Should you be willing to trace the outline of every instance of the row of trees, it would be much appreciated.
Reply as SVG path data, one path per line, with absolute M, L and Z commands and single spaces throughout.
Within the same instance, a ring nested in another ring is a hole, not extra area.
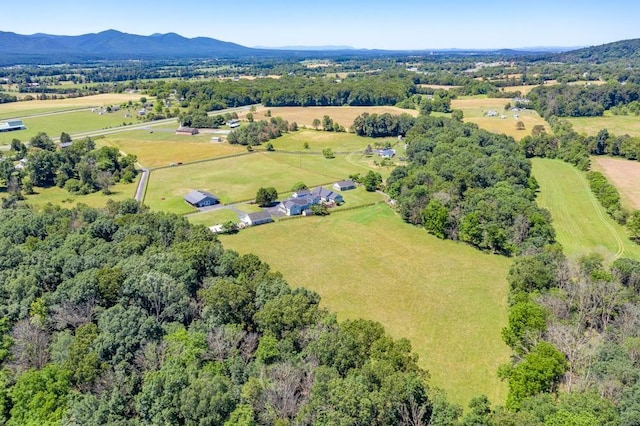
M 227 141 L 231 144 L 237 144 L 249 146 L 259 145 L 272 139 L 277 138 L 290 131 L 297 131 L 298 128 L 295 122 L 290 124 L 285 120 L 280 117 L 272 117 L 268 120 L 264 120 L 257 122 L 250 122 L 246 125 L 231 131 L 227 137 Z
M 24 208 L 0 210 L 0 314 L 0 422 L 9 425 L 38 424 L 297 424 L 312 425 L 356 424 L 379 425 L 404 424 L 452 424 L 461 411 L 425 385 L 427 373 L 419 368 L 408 340 L 392 340 L 378 323 L 362 320 L 338 321 L 320 306 L 318 295 L 302 288 L 293 289 L 254 254 L 241 256 L 224 248 L 205 227 L 189 225 L 183 217 L 146 211 L 131 199 L 120 203 L 109 202 L 103 211 L 81 206 L 69 211 L 52 207 L 41 213 Z
M 413 126 L 415 122 L 415 117 L 405 113 L 398 115 L 393 115 L 388 113 L 384 113 L 379 115 L 375 113 L 371 114 L 365 112 L 354 119 L 352 127 L 354 132 L 360 136 L 375 137 L 404 136 Z

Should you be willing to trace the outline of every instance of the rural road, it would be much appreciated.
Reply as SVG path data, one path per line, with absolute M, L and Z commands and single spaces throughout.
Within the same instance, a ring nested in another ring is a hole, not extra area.
M 149 169 L 141 167 L 141 176 L 137 186 L 134 198 L 137 201 L 141 203 L 144 199 L 146 187 L 149 175 Z

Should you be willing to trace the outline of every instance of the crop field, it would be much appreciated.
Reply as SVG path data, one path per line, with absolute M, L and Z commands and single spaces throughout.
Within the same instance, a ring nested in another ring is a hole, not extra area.
M 451 102 L 451 108 L 462 110 L 464 114 L 464 121 L 478 124 L 479 127 L 491 132 L 498 133 L 503 133 L 518 140 L 525 136 L 530 135 L 532 128 L 536 125 L 544 125 L 549 132 L 549 126 L 544 119 L 540 117 L 536 111 L 529 109 L 516 112 L 504 110 L 504 106 L 511 101 L 509 99 L 501 98 L 471 97 L 472 98 L 456 99 Z M 525 130 L 517 130 L 516 125 L 517 121 L 522 121 L 525 125 Z M 486 116 L 486 112 L 491 110 L 496 111 L 500 116 L 494 117 Z M 500 115 L 505 115 L 505 119 L 501 119 Z M 517 113 L 518 119 L 513 118 Z
M 640 209 L 640 162 L 623 159 L 604 156 L 592 156 L 591 161 L 592 169 L 602 172 L 608 179 L 618 190 L 620 194 L 623 207 L 632 210 Z
M 366 112 L 370 114 L 378 114 L 389 113 L 395 115 L 406 113 L 417 117 L 418 111 L 409 109 L 403 109 L 389 106 L 371 107 L 357 107 L 343 106 L 341 107 L 260 107 L 254 114 L 254 120 L 260 120 L 266 118 L 266 111 L 270 110 L 273 117 L 279 116 L 290 122 L 296 122 L 300 127 L 305 126 L 311 129 L 314 118 L 321 120 L 326 114 L 334 121 L 348 129 L 353 123 L 356 117 Z M 246 112 L 244 113 L 239 113 L 240 118 L 246 118 Z
M 125 93 L 118 94 L 112 93 L 73 98 L 46 100 L 21 101 L 12 103 L 0 104 L 0 119 L 12 118 L 44 113 L 82 108 L 98 107 L 121 104 L 130 100 L 133 102 L 139 101 L 141 95 Z
M 448 90 L 456 88 L 460 88 L 464 86 L 451 85 L 447 85 L 429 84 L 418 84 L 418 87 L 425 88 L 430 88 L 436 90 Z
M 195 164 L 189 164 L 157 170 L 151 173 L 144 202 L 153 209 L 167 211 L 179 214 L 190 213 L 195 210 L 184 202 L 183 195 L 194 189 L 209 191 L 217 195 L 225 204 L 253 199 L 260 187 L 273 186 L 280 194 L 289 191 L 295 183 L 301 181 L 310 187 L 323 184 L 328 184 L 347 178 L 350 174 L 368 171 L 372 169 L 367 163 L 351 156 L 337 156 L 333 159 L 326 159 L 321 155 L 289 154 L 261 152 Z M 382 168 L 378 170 L 386 176 L 392 168 Z
M 566 118 L 573 126 L 575 131 L 589 135 L 596 135 L 601 129 L 607 129 L 611 135 L 622 135 L 627 134 L 634 137 L 640 137 L 640 117 L 633 115 L 614 115 L 606 111 L 603 117 L 584 117 Z
M 628 240 L 626 229 L 610 218 L 592 193 L 585 175 L 570 164 L 557 160 L 534 158 L 532 162 L 533 166 L 533 173 L 540 186 L 540 191 L 537 201 L 540 206 L 548 209 L 551 213 L 557 241 L 561 243 L 566 254 L 573 257 L 577 257 L 598 251 L 606 260 L 612 261 L 619 257 L 626 257 L 640 260 L 640 246 Z
M 236 235 L 220 237 L 226 247 L 242 253 L 254 253 L 271 265 L 273 270 L 280 271 L 292 286 L 304 286 L 322 295 L 322 304 L 337 313 L 339 320 L 362 318 L 380 321 L 394 338 L 408 338 L 419 357 L 419 364 L 430 371 L 432 384 L 447 391 L 452 400 L 465 406 L 474 395 L 486 394 L 493 403 L 504 403 L 507 387 L 497 379 L 496 371 L 499 365 L 509 361 L 509 349 L 501 340 L 500 330 L 507 324 L 507 292 L 506 275 L 511 259 L 480 252 L 466 245 L 440 240 L 404 222 L 385 203 L 333 214 L 326 217 L 312 217 L 263 225 L 244 230 Z
M 211 141 L 212 134 L 200 134 L 192 136 L 175 135 L 176 124 L 170 128 L 158 129 L 151 133 L 147 130 L 134 130 L 126 132 L 121 132 L 105 136 L 99 143 L 117 147 L 123 152 L 136 155 L 141 165 L 151 168 L 167 166 L 171 163 L 181 162 L 185 163 L 204 159 L 208 159 L 238 153 L 246 152 L 246 147 Z

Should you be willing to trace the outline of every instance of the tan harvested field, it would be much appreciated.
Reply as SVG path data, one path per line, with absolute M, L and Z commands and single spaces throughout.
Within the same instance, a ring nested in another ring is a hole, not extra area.
M 501 91 L 510 92 L 514 92 L 518 91 L 523 95 L 527 95 L 532 90 L 537 87 L 539 86 L 537 85 L 521 85 L 517 86 L 510 86 L 502 88 L 501 87 Z
M 623 206 L 629 209 L 640 209 L 640 162 L 617 158 L 601 156 L 591 157 L 592 169 L 603 173 L 613 183 L 620 193 Z
M 531 131 L 535 125 L 541 125 L 545 126 L 546 130 L 550 132 L 550 127 L 542 117 L 534 110 L 521 110 L 517 112 L 503 110 L 505 106 L 511 99 L 500 98 L 472 97 L 474 98 L 457 99 L 452 101 L 451 108 L 463 110 L 464 116 L 464 121 L 478 124 L 479 127 L 491 132 L 498 133 L 503 133 L 517 140 L 531 134 Z M 525 124 L 525 130 L 516 130 L 516 124 L 519 120 Z M 490 117 L 486 116 L 486 112 L 492 110 L 500 114 L 496 117 Z M 507 118 L 501 119 L 500 115 L 503 115 Z M 513 118 L 517 113 L 518 119 Z
M 290 122 L 295 122 L 300 126 L 305 126 L 311 128 L 314 119 L 322 120 L 323 116 L 327 115 L 339 124 L 343 126 L 347 129 L 352 125 L 356 117 L 366 112 L 370 114 L 378 114 L 389 113 L 395 115 L 406 113 L 414 116 L 418 116 L 418 111 L 387 106 L 375 107 L 355 107 L 344 106 L 340 107 L 266 107 L 258 108 L 254 115 L 254 120 L 260 120 L 266 118 L 265 113 L 270 109 L 272 117 L 279 116 Z M 239 113 L 240 119 L 245 119 L 247 112 Z
M 57 111 L 62 111 L 77 108 L 81 108 L 96 107 L 120 104 L 124 102 L 133 101 L 138 101 L 142 95 L 136 94 L 120 93 L 122 94 L 104 94 L 73 98 L 49 100 L 40 100 L 24 101 L 2 104 L 0 104 L 0 117 L 24 116 L 33 114 Z

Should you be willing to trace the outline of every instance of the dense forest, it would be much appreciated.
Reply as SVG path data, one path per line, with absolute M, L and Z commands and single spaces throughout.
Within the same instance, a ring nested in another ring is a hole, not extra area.
M 553 242 L 554 236 L 548 212 L 537 207 L 535 203 L 535 192 L 537 185 L 530 173 L 530 164 L 512 138 L 483 131 L 472 124 L 464 124 L 454 119 L 421 116 L 406 136 L 408 165 L 395 168 L 387 180 L 387 189 L 390 196 L 397 200 L 402 217 L 408 222 L 421 225 L 438 237 L 463 241 L 483 249 L 505 254 L 520 253 Z
M 427 373 L 419 368 L 408 340 L 392 340 L 376 322 L 358 320 L 337 323 L 334 316 L 320 307 L 318 294 L 290 286 L 257 257 L 226 250 L 205 227 L 190 226 L 183 217 L 145 211 L 133 199 L 118 203 L 110 202 L 102 211 L 80 206 L 71 211 L 52 207 L 40 213 L 24 208 L 0 210 L 0 295 L 0 365 L 0 423 L 10 425 L 41 424 L 186 424 L 214 425 L 297 424 L 446 424 L 461 412 L 426 385 Z

